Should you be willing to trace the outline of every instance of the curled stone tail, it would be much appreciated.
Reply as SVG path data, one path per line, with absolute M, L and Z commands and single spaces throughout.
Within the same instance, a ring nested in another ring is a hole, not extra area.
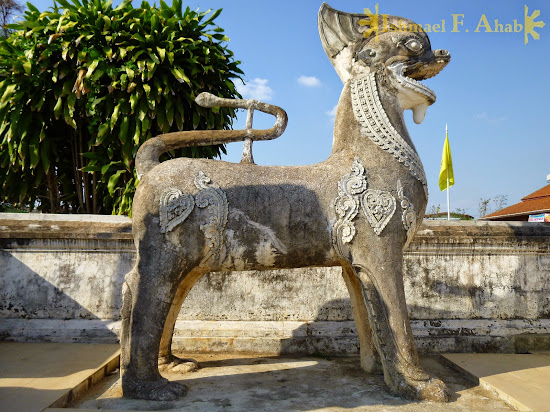
M 269 140 L 279 137 L 285 130 L 288 120 L 286 112 L 280 107 L 268 104 L 251 99 L 230 99 L 220 98 L 208 93 L 201 93 L 196 99 L 197 104 L 204 107 L 226 107 L 247 109 L 251 115 L 255 109 L 272 115 L 276 117 L 275 125 L 268 129 L 252 129 L 252 116 L 245 130 L 206 130 L 184 131 L 163 134 L 146 141 L 140 148 L 136 156 L 136 169 L 139 179 L 160 163 L 159 159 L 162 154 L 168 151 L 185 147 L 214 145 L 240 141 Z

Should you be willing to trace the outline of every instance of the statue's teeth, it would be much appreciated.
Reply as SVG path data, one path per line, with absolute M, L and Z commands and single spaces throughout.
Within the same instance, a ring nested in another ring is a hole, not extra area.
M 416 124 L 421 124 L 424 119 L 428 106 L 427 104 L 421 104 L 416 106 L 412 108 L 413 114 L 413 119 Z

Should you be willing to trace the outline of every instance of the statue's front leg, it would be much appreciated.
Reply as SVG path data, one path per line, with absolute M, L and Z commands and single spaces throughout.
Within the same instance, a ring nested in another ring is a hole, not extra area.
M 392 256 L 388 253 L 386 258 L 375 263 L 371 262 L 369 267 L 355 263 L 354 270 L 361 285 L 367 308 L 375 345 L 379 354 L 384 374 L 384 378 L 391 391 L 397 395 L 416 400 L 426 400 L 440 402 L 448 402 L 449 394 L 446 385 L 441 381 L 426 374 L 420 365 L 415 344 L 410 325 L 405 299 L 402 274 L 402 256 Z

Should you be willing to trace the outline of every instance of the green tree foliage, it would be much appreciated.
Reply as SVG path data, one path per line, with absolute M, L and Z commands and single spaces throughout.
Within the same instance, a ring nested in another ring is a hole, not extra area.
M 204 109 L 194 103 L 194 99 L 201 91 L 208 91 L 221 97 L 240 97 L 232 82 L 242 73 L 225 43 L 228 39 L 214 22 L 221 9 L 211 14 L 183 9 L 181 0 L 175 0 L 171 7 L 160 0 L 160 8 L 152 7 L 145 1 L 136 9 L 127 0 L 115 8 L 107 0 L 57 0 L 58 5 L 43 14 L 29 3 L 23 21 L 9 27 L 15 30 L 7 39 L 0 39 L 0 199 L 17 207 L 36 205 L 45 212 L 65 212 L 129 214 L 131 209 L 133 194 L 138 183 L 134 170 L 134 158 L 138 148 L 145 140 L 159 134 L 181 130 L 229 128 L 235 115 L 234 109 Z M 224 146 L 188 149 L 171 155 L 198 157 L 217 157 Z
M 13 0 L 0 0 L 0 16 L 1 36 L 6 37 L 10 34 L 10 30 L 7 26 L 14 15 L 19 12 L 22 12 L 24 9 L 17 1 Z

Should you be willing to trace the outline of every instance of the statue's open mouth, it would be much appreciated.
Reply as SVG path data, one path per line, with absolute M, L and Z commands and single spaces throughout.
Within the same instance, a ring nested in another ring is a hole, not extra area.
M 449 63 L 450 59 L 449 53 L 443 50 L 436 50 L 433 61 L 427 62 L 397 62 L 390 65 L 389 67 L 400 84 L 425 96 L 431 105 L 436 99 L 435 93 L 433 91 L 419 81 L 430 78 L 436 75 Z
M 398 82 L 403 86 L 423 95 L 428 100 L 429 104 L 433 104 L 437 98 L 433 91 L 418 80 L 423 80 L 436 75 L 443 67 L 438 70 L 433 72 L 433 74 L 425 76 L 418 75 L 418 72 L 413 69 L 420 65 L 427 66 L 422 63 L 416 63 L 409 65 L 405 62 L 397 62 L 390 65 L 389 67 Z

